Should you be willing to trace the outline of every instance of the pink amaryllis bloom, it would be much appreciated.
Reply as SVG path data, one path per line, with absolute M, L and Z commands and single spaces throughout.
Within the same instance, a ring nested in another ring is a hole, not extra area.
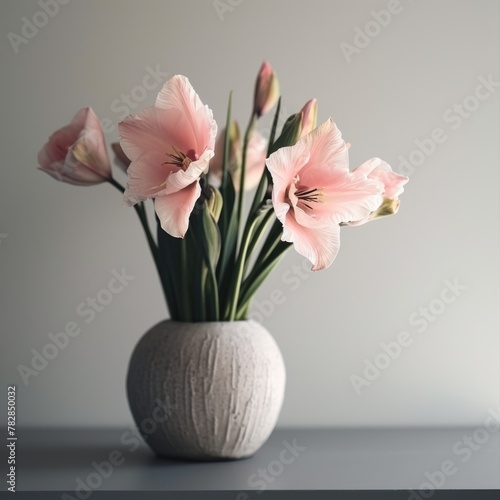
M 119 124 L 122 149 L 131 162 L 127 170 L 128 182 L 124 195 L 125 200 L 130 206 L 149 198 L 154 199 L 155 209 L 163 229 L 173 237 L 184 237 L 189 225 L 189 217 L 201 192 L 199 180 L 201 175 L 207 172 L 209 161 L 213 156 L 217 126 L 211 110 L 203 104 L 186 77 L 178 75 L 168 80 L 158 95 L 155 105 L 127 118 Z
M 111 179 L 111 169 L 108 157 L 102 126 L 97 116 L 91 108 L 87 107 L 79 110 L 70 123 L 52 134 L 47 142 L 38 154 L 39 169 L 45 172 L 60 181 L 75 185 L 85 186 L 98 184 Z
M 245 169 L 245 190 L 250 190 L 257 186 L 265 169 L 265 161 L 267 153 L 267 141 L 256 129 L 250 137 L 247 149 L 247 157 Z M 242 142 L 237 122 L 232 122 L 229 138 L 229 153 L 227 167 L 233 182 L 235 190 L 238 191 L 240 186 L 240 182 L 242 158 Z M 209 166 L 211 177 L 215 184 L 220 183 L 222 175 L 222 167 L 224 150 L 225 128 L 220 133 L 215 145 L 215 155 L 210 161 Z
M 283 225 L 283 241 L 292 242 L 297 252 L 310 260 L 313 265 L 312 270 L 319 270 L 329 267 L 338 253 L 340 242 L 339 236 L 341 223 L 348 221 L 362 219 L 381 205 L 382 201 L 383 184 L 379 180 L 369 178 L 363 170 L 350 172 L 348 162 L 348 148 L 334 122 L 330 119 L 299 140 L 294 146 L 282 148 L 272 154 L 266 162 L 273 179 L 272 201 L 276 215 Z

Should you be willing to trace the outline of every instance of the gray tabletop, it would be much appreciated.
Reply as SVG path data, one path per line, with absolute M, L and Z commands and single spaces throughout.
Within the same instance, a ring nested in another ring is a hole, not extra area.
M 500 442 L 498 433 L 479 428 L 431 429 L 341 429 L 336 428 L 314 429 L 282 428 L 276 430 L 260 451 L 251 458 L 237 461 L 197 462 L 167 460 L 155 456 L 143 442 L 138 440 L 131 429 L 19 429 L 17 442 L 18 472 L 18 491 L 79 491 L 82 499 L 86 490 L 153 490 L 275 490 L 315 490 L 442 489 L 500 489 Z

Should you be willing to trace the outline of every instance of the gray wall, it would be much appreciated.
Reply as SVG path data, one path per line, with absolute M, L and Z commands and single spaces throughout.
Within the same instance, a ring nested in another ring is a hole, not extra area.
M 150 66 L 168 74 L 186 74 L 222 126 L 229 90 L 234 90 L 234 114 L 244 123 L 248 118 L 254 77 L 263 58 L 268 59 L 278 71 L 286 112 L 296 112 L 311 96 L 319 99 L 319 120 L 332 116 L 350 143 L 353 168 L 369 157 L 379 156 L 410 177 L 398 216 L 360 227 L 343 229 L 340 254 L 331 269 L 293 279 L 294 266 L 302 266 L 303 259 L 292 251 L 259 293 L 255 309 L 283 350 L 288 372 L 287 392 L 280 425 L 479 425 L 499 404 L 498 281 L 498 80 L 498 2 L 490 0 L 350 1 L 221 0 L 218 5 L 230 7 L 219 17 L 212 1 L 69 0 L 53 17 L 45 19 L 37 1 L 2 2 L 0 21 L 2 181 L 0 185 L 1 381 L 18 385 L 18 416 L 20 425 L 108 425 L 132 423 L 123 387 L 128 358 L 141 333 L 165 316 L 159 284 L 134 212 L 122 206 L 121 197 L 110 187 L 81 188 L 64 185 L 35 170 L 37 152 L 52 131 L 68 122 L 77 109 L 90 104 L 101 118 L 117 123 L 123 112 L 122 94 L 133 91 L 140 102 L 126 107 L 130 112 L 153 103 L 157 92 L 138 89 Z M 18 373 L 18 364 L 31 365 L 32 349 L 40 351 L 49 340 L 48 334 L 60 332 L 72 320 L 82 331 L 25 386 Z M 88 323 L 76 310 L 79 304 L 106 287 L 113 270 L 124 269 L 136 278 Z M 365 361 L 387 362 L 381 343 L 392 343 L 403 331 L 409 344 L 377 375 L 355 390 L 352 376 L 364 377 Z M 23 17 L 43 25 L 14 51 L 13 34 L 22 35 Z M 274 289 L 282 290 L 285 303 L 265 308 Z M 390 8 L 399 11 L 387 22 L 372 13 Z M 363 39 L 358 30 L 368 29 L 371 38 Z M 106 138 L 116 140 L 117 132 L 114 126 Z M 489 90 L 479 83 L 492 78 Z M 419 142 L 429 153 L 419 154 Z

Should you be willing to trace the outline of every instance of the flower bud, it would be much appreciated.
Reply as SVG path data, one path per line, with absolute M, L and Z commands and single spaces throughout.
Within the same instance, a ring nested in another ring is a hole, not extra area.
M 279 149 L 284 147 L 293 146 L 299 140 L 302 127 L 302 113 L 299 113 L 292 115 L 288 118 L 283 126 L 282 131 L 279 137 L 275 141 L 270 149 L 270 153 L 274 153 Z
M 218 222 L 222 209 L 223 203 L 223 199 L 220 191 L 212 186 L 210 186 L 210 196 L 207 200 L 207 208 L 209 212 L 212 216 L 216 222 Z
M 45 172 L 60 181 L 75 185 L 87 186 L 107 182 L 111 177 L 111 171 L 102 126 L 97 116 L 92 109 L 87 107 L 82 109 L 77 113 L 69 124 L 53 133 L 38 154 L 39 169 Z
M 303 107 L 300 112 L 302 115 L 302 127 L 300 137 L 302 137 L 306 135 L 316 128 L 317 114 L 318 106 L 317 99 L 311 99 Z
M 261 67 L 255 84 L 254 103 L 253 114 L 259 118 L 266 113 L 277 103 L 279 96 L 279 84 L 278 79 L 270 64 L 266 60 Z
M 237 121 L 233 121 L 230 125 L 229 132 L 229 148 L 227 161 L 228 163 L 228 171 L 233 172 L 239 169 L 241 165 L 242 161 L 242 144 L 239 126 Z

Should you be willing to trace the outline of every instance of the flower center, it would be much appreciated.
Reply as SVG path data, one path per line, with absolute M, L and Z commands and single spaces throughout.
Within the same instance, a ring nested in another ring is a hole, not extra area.
M 176 147 L 172 145 L 173 153 L 166 153 L 169 160 L 163 163 L 163 165 L 167 164 L 174 165 L 186 171 L 189 166 L 191 162 L 197 160 L 196 155 L 193 150 L 188 151 L 186 155 Z
M 310 205 L 313 203 L 323 203 L 324 199 L 324 194 L 320 189 L 316 188 L 301 188 L 294 193 L 300 203 L 301 202 L 306 207 L 311 210 L 314 208 Z

